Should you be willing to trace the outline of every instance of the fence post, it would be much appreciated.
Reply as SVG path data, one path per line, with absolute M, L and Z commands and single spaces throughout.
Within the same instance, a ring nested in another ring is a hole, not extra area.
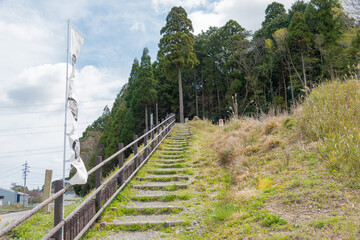
M 119 161 L 118 166 L 119 164 L 119 169 L 123 166 L 124 160 L 124 152 L 123 152 L 119 154 Z M 123 182 L 123 171 L 120 171 L 118 178 L 118 185 L 121 186 Z M 119 150 L 123 149 L 124 145 L 125 144 L 121 143 L 119 145 Z
M 144 161 L 147 156 L 147 146 L 146 148 L 148 138 L 148 134 L 145 133 L 147 133 L 146 129 L 144 130 L 144 134 L 147 134 L 144 136 Z
M 102 179 L 101 172 L 102 168 L 100 168 L 95 171 L 96 176 L 96 188 L 100 187 L 101 183 L 101 177 Z M 102 190 L 96 194 L 96 211 L 98 211 L 101 207 L 101 200 Z M 100 156 L 96 156 L 96 165 L 100 164 L 102 161 L 102 157 Z M 100 215 L 99 218 L 96 220 L 101 220 L 101 219 Z
M 158 114 L 158 103 L 156 103 L 156 125 L 157 127 L 159 123 Z M 159 132 L 159 128 L 157 128 L 156 131 L 157 135 Z
M 137 154 L 138 150 L 138 142 L 135 142 L 134 145 L 134 156 Z M 135 165 L 134 171 L 138 166 L 138 158 L 136 158 L 138 157 L 134 158 L 134 167 Z M 136 135 L 134 135 L 134 141 L 138 139 L 138 136 Z
M 166 119 L 162 118 L 161 123 L 162 121 L 161 128 L 161 132 L 162 130 L 163 132 L 164 126 L 164 120 Z M 161 139 L 163 139 L 164 133 L 162 132 L 161 135 Z
M 61 196 L 56 199 L 55 198 L 54 209 L 54 227 L 62 221 L 63 215 L 62 216 L 63 210 L 63 195 L 61 195 Z M 61 180 L 56 180 L 55 183 L 55 193 L 63 189 L 63 181 Z M 61 229 L 55 233 L 53 237 L 57 240 L 61 240 L 62 238 L 62 229 Z

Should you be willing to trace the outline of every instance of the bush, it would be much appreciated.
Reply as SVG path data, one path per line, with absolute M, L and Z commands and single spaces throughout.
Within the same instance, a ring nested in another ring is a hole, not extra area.
M 340 171 L 355 177 L 359 177 L 360 167 L 360 89 L 360 81 L 351 80 L 346 82 L 339 82 L 337 81 L 323 84 L 316 88 L 304 102 L 299 119 L 299 125 L 302 131 L 310 140 L 319 141 L 319 151 L 322 158 L 331 171 Z

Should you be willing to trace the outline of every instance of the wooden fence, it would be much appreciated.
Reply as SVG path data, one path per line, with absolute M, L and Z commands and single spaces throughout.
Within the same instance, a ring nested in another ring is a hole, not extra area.
M 126 185 L 138 171 L 147 161 L 161 143 L 171 131 L 175 123 L 175 114 L 170 114 L 165 120 L 149 131 L 144 133 L 141 137 L 134 135 L 134 141 L 126 146 L 121 143 L 119 145 L 119 150 L 108 158 L 103 161 L 101 156 L 96 157 L 96 166 L 88 171 L 88 175 L 96 173 L 96 189 L 66 217 L 63 219 L 62 215 L 63 207 L 63 197 L 64 193 L 71 189 L 73 185 L 69 185 L 63 188 L 62 180 L 55 181 L 55 194 L 30 211 L 23 217 L 15 221 L 0 231 L 0 237 L 7 233 L 53 201 L 55 201 L 54 206 L 54 228 L 42 238 L 43 240 L 52 239 L 58 240 L 63 239 L 67 240 L 80 239 L 83 235 L 92 225 L 97 220 L 99 220 L 102 212 L 123 189 Z M 118 163 L 119 169 L 116 171 L 103 182 L 101 178 L 101 168 L 114 159 L 118 159 Z M 129 147 L 133 149 L 134 156 L 124 163 L 124 153 Z M 144 147 L 138 152 L 138 148 L 141 143 Z

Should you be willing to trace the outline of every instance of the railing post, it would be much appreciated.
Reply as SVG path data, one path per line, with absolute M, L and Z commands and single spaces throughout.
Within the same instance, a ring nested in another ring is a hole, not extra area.
M 100 187 L 101 183 L 101 177 L 102 179 L 101 172 L 102 168 L 98 168 L 95 173 L 96 177 L 96 188 Z M 101 207 L 101 199 L 102 191 L 99 191 L 96 195 L 96 213 Z M 102 161 L 102 157 L 100 156 L 96 156 L 96 165 L 100 164 Z M 99 218 L 96 220 L 101 220 L 101 219 L 100 215 Z
M 119 164 L 119 169 L 123 166 L 124 156 L 124 152 L 123 152 L 119 154 L 119 161 L 118 166 Z M 123 182 L 123 171 L 120 171 L 118 178 L 118 185 L 121 186 Z M 122 143 L 120 143 L 119 146 L 119 150 L 123 149 L 124 148 L 124 144 Z
M 151 146 L 151 150 L 153 150 L 155 145 L 155 143 L 156 142 L 152 141 Z M 150 136 L 153 141 L 154 139 L 154 131 L 152 131 L 151 134 L 151 136 Z
M 138 142 L 135 142 L 134 145 L 134 156 L 137 154 L 138 150 Z M 134 171 L 138 166 L 138 158 L 136 158 L 138 157 L 134 158 L 134 167 L 135 165 Z M 134 135 L 134 141 L 138 139 L 138 136 L 136 135 Z
M 55 198 L 54 209 L 54 227 L 60 223 L 62 221 L 63 215 L 62 216 L 63 210 L 63 195 L 61 195 L 61 196 L 56 199 Z M 63 189 L 63 181 L 61 180 L 56 180 L 55 183 L 55 193 Z M 61 240 L 62 238 L 62 229 L 59 230 L 59 231 L 55 233 L 53 237 L 57 240 Z
M 164 127 L 164 120 L 166 119 L 162 118 L 161 123 L 162 121 L 161 130 L 161 131 L 163 131 Z M 161 139 L 163 139 L 164 133 L 162 132 L 161 134 Z
M 158 103 L 156 103 L 156 124 L 154 125 L 158 126 L 159 123 L 158 118 Z M 159 128 L 157 128 L 156 131 L 157 135 L 159 132 Z
M 144 134 L 147 134 L 144 136 L 144 161 L 147 156 L 147 146 L 146 148 L 148 138 L 148 134 L 145 133 L 147 133 L 146 129 L 144 129 Z

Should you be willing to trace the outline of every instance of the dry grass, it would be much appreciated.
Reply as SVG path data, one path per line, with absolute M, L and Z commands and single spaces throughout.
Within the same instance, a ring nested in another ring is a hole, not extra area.
M 310 138 L 303 128 L 305 121 L 299 117 L 305 106 L 296 110 L 296 115 L 282 114 L 278 116 L 263 116 L 259 119 L 246 118 L 238 119 L 232 119 L 224 128 L 212 125 L 208 122 L 202 123 L 197 122 L 193 127 L 200 128 L 207 133 L 206 137 L 209 145 L 204 151 L 213 151 L 218 161 L 212 163 L 224 168 L 230 175 L 232 180 L 226 195 L 227 201 L 234 204 L 238 210 L 233 213 L 226 221 L 212 225 L 205 229 L 208 233 L 199 239 L 255 239 L 360 239 L 360 206 L 360 191 L 349 186 L 346 180 L 328 171 L 328 166 L 319 152 L 323 146 L 323 140 Z
M 339 174 L 348 179 L 354 185 L 360 186 L 360 130 L 360 82 L 355 80 L 344 82 L 332 82 L 321 85 L 311 93 L 304 103 L 301 109 L 297 111 L 300 129 L 310 140 L 318 142 L 318 151 L 324 163 L 327 167 L 329 171 L 335 174 Z

